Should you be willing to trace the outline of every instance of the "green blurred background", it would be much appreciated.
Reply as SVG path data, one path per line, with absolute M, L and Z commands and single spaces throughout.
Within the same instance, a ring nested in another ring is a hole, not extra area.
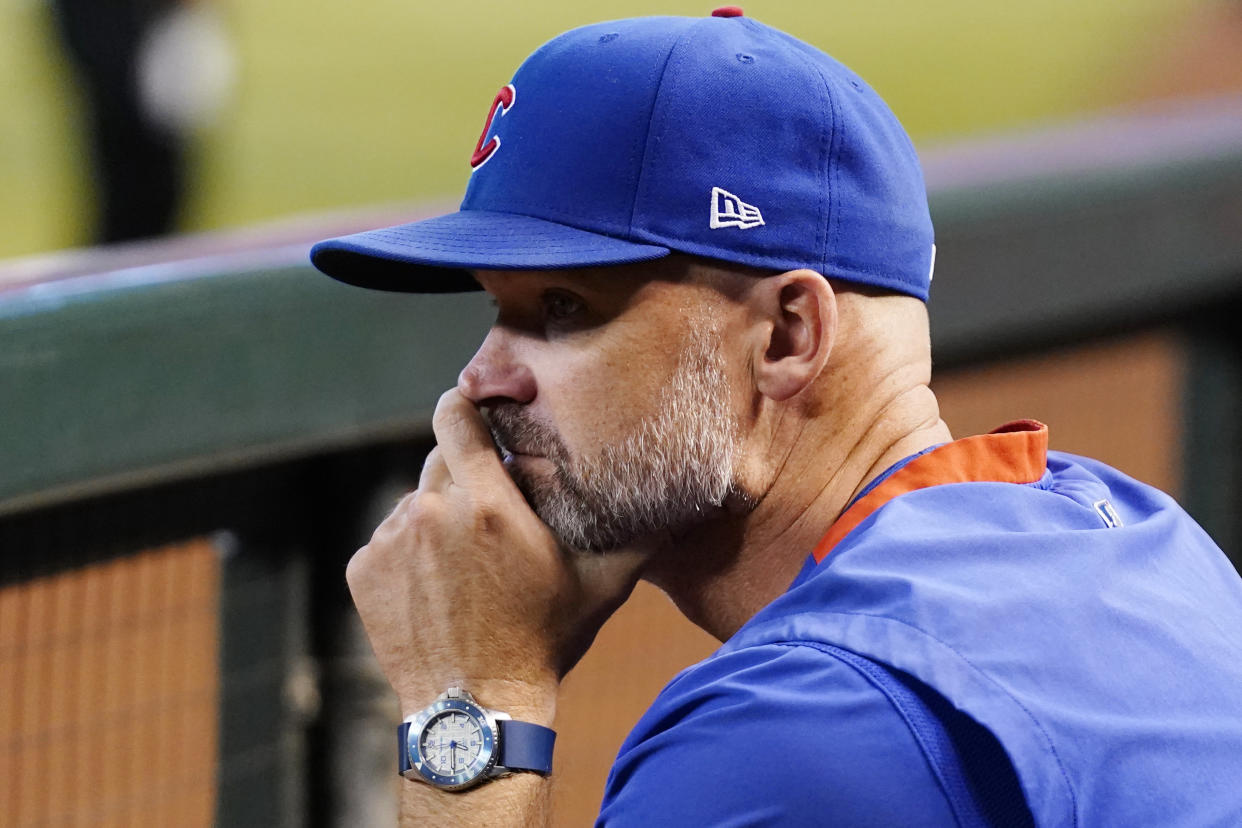
M 562 30 L 588 22 L 645 14 L 707 14 L 711 3 L 670 0 L 439 3 L 419 0 L 248 0 L 217 0 L 237 52 L 237 85 L 221 119 L 196 137 L 196 176 L 182 225 L 186 231 L 228 227 L 304 212 L 380 203 L 455 199 L 467 178 L 469 156 L 493 95 L 532 48 Z M 835 55 L 864 75 L 889 102 L 921 146 L 979 133 L 1060 120 L 1097 109 L 1188 91 L 1169 87 L 1170 72 L 1199 50 L 1187 39 L 1213 4 L 1183 0 L 1052 0 L 1029 3 L 899 0 L 853 3 L 792 1 L 746 3 L 746 14 L 787 30 Z M 73 78 L 54 40 L 46 6 L 37 0 L 0 0 L 0 185 L 0 259 L 87 243 L 89 183 Z

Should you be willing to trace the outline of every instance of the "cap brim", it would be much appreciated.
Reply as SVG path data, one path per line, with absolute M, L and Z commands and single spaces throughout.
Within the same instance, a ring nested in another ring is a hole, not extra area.
M 310 250 L 313 266 L 339 281 L 358 286 L 389 291 L 434 293 L 479 290 L 469 270 L 552 270 L 626 264 L 663 258 L 671 252 L 669 248 L 632 242 L 526 216 L 496 212 L 467 210 L 413 223 L 358 233 L 320 242 Z

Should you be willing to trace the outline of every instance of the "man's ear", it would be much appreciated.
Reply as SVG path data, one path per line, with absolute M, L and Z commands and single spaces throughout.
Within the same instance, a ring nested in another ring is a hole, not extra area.
M 753 362 L 757 389 L 772 400 L 783 401 L 792 398 L 808 386 L 823 372 L 836 337 L 838 316 L 835 294 L 827 279 L 812 270 L 801 269 L 763 278 L 751 295 L 765 334 L 759 336 Z

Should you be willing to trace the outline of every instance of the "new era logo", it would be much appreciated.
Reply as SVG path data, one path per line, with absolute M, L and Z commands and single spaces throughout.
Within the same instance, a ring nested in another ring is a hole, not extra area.
M 709 228 L 714 229 L 729 227 L 748 229 L 764 224 L 760 209 L 743 201 L 738 197 L 718 187 L 713 187 Z

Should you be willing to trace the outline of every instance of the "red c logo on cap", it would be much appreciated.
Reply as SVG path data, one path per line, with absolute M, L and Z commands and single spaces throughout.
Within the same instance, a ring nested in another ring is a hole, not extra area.
M 484 127 L 470 161 L 472 171 L 478 169 L 494 154 L 501 144 L 500 138 L 496 135 L 487 141 L 488 134 L 498 113 L 502 116 L 508 112 L 516 100 L 516 91 L 514 85 L 510 84 L 502 88 L 495 97 L 491 105 Z

